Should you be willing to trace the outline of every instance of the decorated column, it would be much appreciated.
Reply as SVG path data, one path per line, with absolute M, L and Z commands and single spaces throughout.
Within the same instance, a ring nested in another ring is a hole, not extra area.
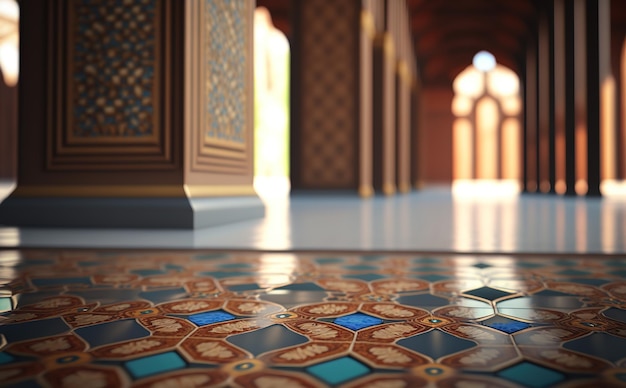
M 34 0 L 21 3 L 21 61 L 18 187 L 0 207 L 0 223 L 24 226 L 179 228 L 196 228 L 262 216 L 264 210 L 252 187 L 253 170 L 252 75 L 252 19 L 254 2 L 247 0 L 226 1 L 108 0 Z

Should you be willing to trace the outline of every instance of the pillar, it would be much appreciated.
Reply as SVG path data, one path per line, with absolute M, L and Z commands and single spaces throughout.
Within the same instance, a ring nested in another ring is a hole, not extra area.
M 197 228 L 263 216 L 264 208 L 252 189 L 253 122 L 252 117 L 252 19 L 254 3 L 247 0 L 200 2 L 153 0 L 90 1 L 84 0 L 39 1 L 21 2 L 21 66 L 19 128 L 19 163 L 17 188 L 0 207 L 0 222 L 8 225 L 30 226 L 164 228 Z
M 527 50 L 526 65 L 525 90 L 524 91 L 525 104 L 524 158 L 524 175 L 523 179 L 524 183 L 524 191 L 531 193 L 538 191 L 538 166 L 537 162 L 538 158 L 537 147 L 538 142 L 537 135 L 537 109 L 538 105 L 537 80 L 537 49 L 535 45 L 530 45 Z
M 566 183 L 566 99 L 565 82 L 566 78 L 565 33 L 565 0 L 554 0 L 552 16 L 553 24 L 552 40 L 553 46 L 552 54 L 553 60 L 551 65 L 552 81 L 553 114 L 554 120 L 554 192 L 560 194 L 564 194 L 567 188 Z
M 364 16 L 362 2 L 355 0 L 337 1 L 331 0 L 294 1 L 292 76 L 292 110 L 291 175 L 292 189 L 297 190 L 345 190 L 358 192 L 366 196 L 372 194 L 371 161 L 371 120 L 366 115 L 367 109 L 371 109 L 371 78 L 367 73 L 371 71 L 371 56 L 366 52 L 372 48 L 372 15 Z
M 0 181 L 13 181 L 16 177 L 16 156 L 17 118 L 17 103 L 18 99 L 17 86 L 13 85 L 7 85 L 0 73 Z
M 396 71 L 397 67 L 396 56 L 396 42 L 390 29 L 396 19 L 394 13 L 396 2 L 386 1 L 385 18 L 385 32 L 378 34 L 375 42 L 374 55 L 374 133 L 374 151 L 373 155 L 374 159 L 374 189 L 386 195 L 390 195 L 396 193 L 396 176 L 397 162 L 396 149 L 397 145 L 396 112 Z
M 537 179 L 538 191 L 545 193 L 551 191 L 550 176 L 550 156 L 551 150 L 550 145 L 551 141 L 550 136 L 551 129 L 550 114 L 550 97 L 551 93 L 550 70 L 550 54 L 551 50 L 550 41 L 550 25 L 546 10 L 542 8 L 539 23 L 538 35 L 537 70 L 538 119 L 537 138 Z
M 571 196 L 576 195 L 575 187 L 577 174 L 576 167 L 576 128 L 577 124 L 576 95 L 575 93 L 577 81 L 576 72 L 574 67 L 576 62 L 575 15 L 573 1 L 565 1 L 564 7 L 565 7 L 564 23 L 565 33 L 565 48 L 564 46 L 565 58 L 564 64 L 565 70 L 565 75 L 564 79 L 565 87 L 565 160 L 566 178 L 565 176 L 566 189 L 565 194 Z M 577 82 L 582 82 L 582 79 Z

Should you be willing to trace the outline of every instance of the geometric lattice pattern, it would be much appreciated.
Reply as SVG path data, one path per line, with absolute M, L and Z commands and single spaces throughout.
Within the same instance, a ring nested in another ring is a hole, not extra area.
M 620 386 L 626 382 L 626 307 L 626 279 L 612 266 L 617 259 L 579 257 L 570 259 L 583 274 L 565 272 L 569 263 L 550 257 L 481 257 L 477 268 L 475 256 L 415 255 L 270 254 L 187 251 L 53 251 L 33 250 L 5 251 L 0 260 L 0 303 L 7 311 L 0 313 L 0 381 L 9 386 L 168 386 L 299 386 L 304 387 L 345 386 L 503 386 Z M 426 280 L 426 274 L 439 274 L 439 279 Z M 578 303 L 558 304 L 565 297 Z
M 154 130 L 156 66 L 156 52 L 158 43 L 156 39 L 156 0 L 132 1 L 128 4 L 123 0 L 104 1 L 76 0 L 72 4 L 72 12 L 76 20 L 70 32 L 72 43 L 70 47 L 71 57 L 71 66 L 70 83 L 71 87 L 74 125 L 70 133 L 75 137 L 85 138 L 104 137 L 144 137 L 152 134 Z
M 354 188 L 356 179 L 354 169 L 356 164 L 357 100 L 354 95 L 358 81 L 357 66 L 354 54 L 359 42 L 359 36 L 355 27 L 359 20 L 360 14 L 354 2 L 329 0 L 308 0 L 301 3 L 302 12 L 301 19 L 302 25 L 297 27 L 302 32 L 300 68 L 298 72 L 301 76 L 301 91 L 307 91 L 298 96 L 301 100 L 298 125 L 300 136 L 301 179 L 304 187 Z
M 250 27 L 246 24 L 249 10 L 248 0 L 205 0 L 205 15 L 204 22 L 206 38 L 205 53 L 206 78 L 204 82 L 207 100 L 205 109 L 208 119 L 205 130 L 205 136 L 214 139 L 238 143 L 245 143 L 245 137 L 247 89 L 247 53 L 248 36 L 247 32 Z

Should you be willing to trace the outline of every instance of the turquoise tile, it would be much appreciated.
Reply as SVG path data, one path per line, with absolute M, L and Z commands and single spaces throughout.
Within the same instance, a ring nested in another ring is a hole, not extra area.
M 367 281 L 379 280 L 380 279 L 386 278 L 386 276 L 378 274 L 374 274 L 371 273 L 367 274 L 354 274 L 344 275 L 343 278 L 360 280 Z
M 347 265 L 342 267 L 345 269 L 355 271 L 368 271 L 377 270 L 378 268 L 377 266 L 361 264 L 359 265 Z
M 332 257 L 321 257 L 315 259 L 316 262 L 321 265 L 332 264 L 342 263 L 343 261 L 343 259 L 342 258 Z
M 369 373 L 370 369 L 360 362 L 350 357 L 344 357 L 312 366 L 305 369 L 307 372 L 329 384 L 333 385 L 340 384 L 359 377 Z
M 162 373 L 181 369 L 186 367 L 185 361 L 175 352 L 167 352 L 126 362 L 124 365 L 126 368 L 134 378 L 141 378 L 158 373 Z
M 212 277 L 218 279 L 233 277 L 248 276 L 253 276 L 257 274 L 253 272 L 226 271 L 209 271 L 207 272 L 200 272 L 199 275 L 208 277 Z
M 162 275 L 167 273 L 169 271 L 158 269 L 139 269 L 131 271 L 131 273 L 141 276 L 147 276 Z
M 4 352 L 0 352 L 0 365 L 9 363 L 13 361 L 14 361 L 15 358 L 9 354 Z
M 12 299 L 7 297 L 8 298 L 0 298 L 0 312 L 4 312 L 12 310 Z
M 452 276 L 448 276 L 436 274 L 423 275 L 419 274 L 412 276 L 415 278 L 431 282 L 436 282 L 442 280 L 450 279 L 451 277 Z
M 557 272 L 557 274 L 571 276 L 581 276 L 588 275 L 591 273 L 587 271 L 578 270 L 574 269 L 568 269 L 566 270 L 565 270 Z
M 513 382 L 521 384 L 528 387 L 537 388 L 549 387 L 563 380 L 565 376 L 559 372 L 549 369 L 527 362 L 523 362 L 512 367 L 506 369 L 498 373 L 499 376 Z
M 227 263 L 216 266 L 222 269 L 236 269 L 249 268 L 253 267 L 250 264 L 246 263 Z

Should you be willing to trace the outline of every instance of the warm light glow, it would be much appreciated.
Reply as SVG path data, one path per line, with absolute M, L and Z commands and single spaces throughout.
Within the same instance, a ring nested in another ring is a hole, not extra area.
M 288 170 L 289 160 L 288 144 L 289 126 L 289 62 L 290 52 L 288 40 L 283 33 L 274 27 L 269 11 L 265 7 L 260 7 L 255 10 L 254 23 L 254 73 L 255 81 L 254 85 L 255 93 L 255 143 L 254 155 L 255 177 L 260 179 L 255 179 L 255 188 L 259 189 L 267 196 L 284 196 L 289 190 Z M 275 191 L 275 194 L 268 194 L 266 190 Z
M 453 83 L 453 89 L 456 95 L 460 95 L 472 98 L 476 98 L 480 96 L 484 93 L 484 75 L 473 66 L 469 66 L 456 77 Z
M 453 147 L 454 151 L 453 155 L 454 161 L 454 175 L 455 179 L 471 179 L 473 176 L 473 154 L 472 125 L 468 118 L 459 118 L 454 121 L 453 128 Z
M 508 118 L 503 121 L 501 135 L 502 133 L 502 178 L 515 180 L 519 179 L 520 175 L 519 167 L 520 163 L 520 149 L 519 145 L 520 135 L 520 129 L 519 120 L 516 118 Z
M 517 94 L 513 96 L 509 96 L 500 100 L 501 106 L 502 111 L 504 115 L 511 116 L 518 116 L 521 112 L 521 100 Z
M 16 86 L 19 75 L 19 33 L 18 29 L 19 13 L 19 8 L 17 3 L 13 0 L 0 0 L 0 65 L 5 83 L 9 86 Z
M 514 197 L 518 195 L 520 191 L 520 187 L 517 180 L 454 180 L 452 187 L 452 192 L 455 199 L 470 198 L 499 198 Z
M 576 179 L 575 190 L 578 195 L 582 195 L 586 194 L 588 190 L 587 177 L 588 176 L 587 169 L 587 142 L 586 123 L 579 123 L 576 128 L 575 135 L 575 141 L 576 147 L 575 151 L 576 159 L 575 167 L 576 171 Z
M 452 102 L 452 111 L 455 116 L 460 117 L 467 116 L 471 114 L 473 109 L 474 101 L 470 98 L 464 95 L 457 94 L 454 98 Z
M 584 180 L 580 179 L 582 180 L 577 180 L 575 184 L 575 191 L 577 194 L 578 195 L 583 195 L 587 194 L 588 190 L 588 184 L 586 180 Z
M 615 180 L 609 179 L 601 182 L 600 186 L 600 190 L 603 196 L 607 198 L 626 199 L 626 181 L 622 180 Z
M 484 72 L 488 72 L 494 69 L 496 65 L 496 61 L 493 55 L 487 51 L 484 50 L 477 53 L 473 58 L 472 62 L 475 68 L 476 68 L 480 71 Z
M 617 158 L 615 146 L 615 99 L 616 95 L 615 86 L 615 79 L 610 75 L 603 80 L 601 87 L 601 120 L 600 124 L 601 128 L 601 165 L 602 170 L 601 175 L 602 180 L 609 179 L 614 179 L 616 176 L 616 158 Z
M 567 186 L 565 181 L 563 180 L 557 180 L 555 184 L 555 190 L 557 194 L 565 194 L 567 189 Z
M 476 135 L 477 133 L 476 143 L 477 179 L 498 179 L 498 130 L 499 120 L 498 107 L 496 101 L 489 97 L 484 97 L 477 103 L 476 114 Z
M 454 182 L 474 179 L 492 181 L 496 181 L 500 178 L 516 182 L 514 192 L 519 192 L 519 184 L 521 157 L 521 131 L 519 117 L 522 108 L 519 93 L 519 79 L 513 71 L 496 63 L 492 55 L 487 53 L 493 60 L 492 68 L 482 67 L 483 71 L 479 70 L 476 63 L 462 71 L 453 82 L 455 96 L 452 102 L 451 109 L 456 118 L 453 124 Z M 481 185 L 468 188 L 466 184 L 459 183 L 463 190 L 490 190 L 494 187 Z M 478 66 L 483 66 L 480 61 L 484 61 L 486 57 L 481 58 L 477 55 Z
M 511 70 L 503 66 L 499 65 L 496 68 L 486 74 L 487 89 L 489 93 L 495 97 L 500 97 L 517 96 L 519 93 L 519 80 L 516 74 Z

